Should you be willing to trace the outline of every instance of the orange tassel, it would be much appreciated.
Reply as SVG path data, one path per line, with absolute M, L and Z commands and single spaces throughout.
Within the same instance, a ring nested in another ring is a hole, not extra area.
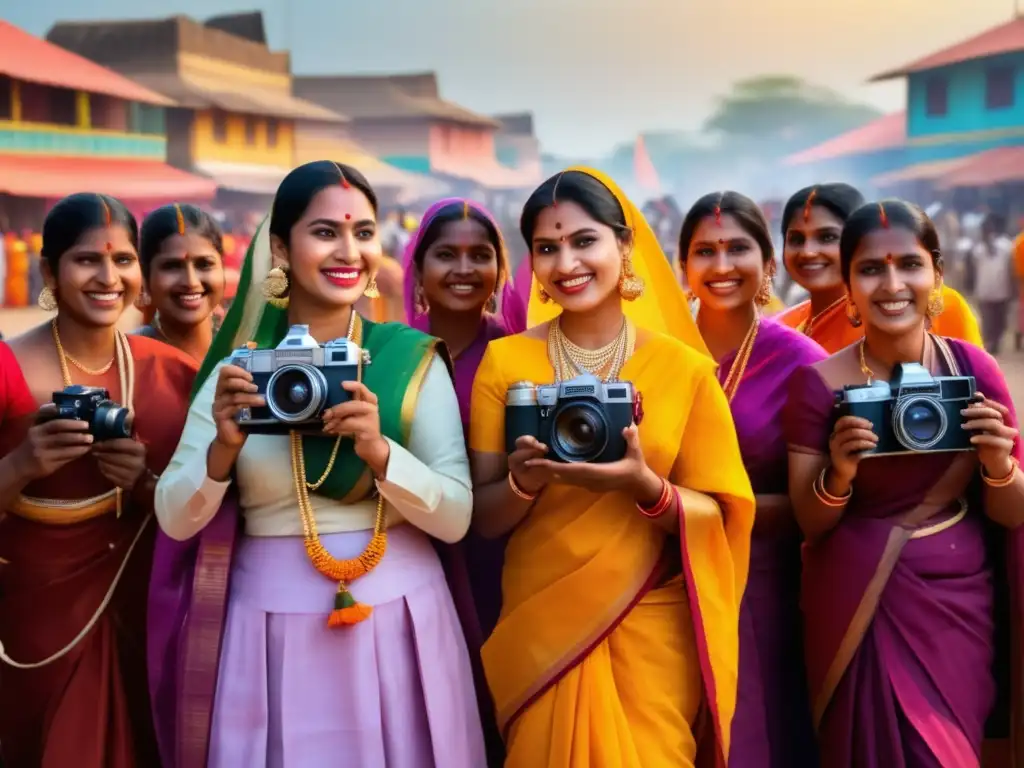
M 339 588 L 334 600 L 334 609 L 328 617 L 328 627 L 332 628 L 357 624 L 365 620 L 371 615 L 373 610 L 372 606 L 356 602 L 343 583 L 339 583 Z

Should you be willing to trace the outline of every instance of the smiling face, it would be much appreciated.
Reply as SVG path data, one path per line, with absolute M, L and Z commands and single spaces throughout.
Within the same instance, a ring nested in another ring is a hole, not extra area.
M 182 326 L 194 326 L 206 321 L 223 300 L 225 275 L 221 256 L 209 240 L 188 231 L 185 235 L 175 234 L 165 239 L 149 266 L 148 292 L 161 319 Z
M 805 220 L 803 210 L 798 211 L 792 218 L 786 232 L 784 251 L 784 263 L 788 272 L 797 283 L 811 293 L 833 290 L 842 285 L 839 246 L 844 222 L 826 208 L 812 205 Z
M 421 284 L 429 307 L 440 307 L 452 312 L 467 312 L 480 311 L 496 290 L 499 276 L 498 253 L 485 226 L 474 218 L 463 218 L 443 224 L 436 240 L 424 252 L 421 269 Z
M 141 290 L 142 274 L 137 252 L 126 229 L 120 226 L 94 228 L 84 233 L 77 243 L 59 257 L 57 275 L 53 275 L 46 260 L 42 262 L 43 280 L 57 295 L 60 313 L 72 316 L 79 323 L 94 327 L 109 327 L 116 324 L 127 306 L 134 302 Z
M 557 206 L 543 209 L 537 217 L 531 248 L 533 270 L 542 288 L 567 312 L 587 312 L 610 300 L 619 301 L 618 285 L 624 255 L 629 247 L 618 239 L 614 230 L 592 218 L 581 206 L 569 201 L 561 202 Z
M 900 335 L 918 328 L 926 316 L 929 294 L 942 284 L 941 269 L 936 269 L 932 256 L 921 245 L 911 231 L 897 227 L 870 232 L 861 241 L 851 260 L 849 291 L 851 300 L 856 306 L 865 325 L 876 328 L 889 335 Z
M 290 242 L 286 245 L 276 237 L 271 238 L 276 263 L 285 263 L 289 266 L 290 300 L 295 303 L 333 307 L 354 305 L 362 295 L 369 281 L 376 273 L 383 257 L 381 244 L 378 237 L 375 213 L 367 197 L 353 185 L 346 188 L 339 184 L 325 187 L 313 197 L 304 213 L 290 231 Z
M 733 216 L 723 213 L 720 224 L 711 215 L 702 219 L 696 228 L 686 256 L 686 274 L 688 286 L 700 301 L 702 307 L 722 311 L 734 309 L 751 304 L 764 279 L 764 254 L 754 238 L 745 231 Z

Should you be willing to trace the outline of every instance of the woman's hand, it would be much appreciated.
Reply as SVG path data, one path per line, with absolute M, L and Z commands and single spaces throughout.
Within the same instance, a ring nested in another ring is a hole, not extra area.
M 222 445 L 239 451 L 246 440 L 246 435 L 239 427 L 235 419 L 241 409 L 247 407 L 262 407 L 265 403 L 264 398 L 257 394 L 258 388 L 249 372 L 237 366 L 225 365 L 220 369 L 213 403 L 212 412 L 217 431 L 216 438 Z
M 843 416 L 836 422 L 829 440 L 832 477 L 842 486 L 848 486 L 855 478 L 859 464 L 865 452 L 876 447 L 879 438 L 873 433 L 871 422 L 862 418 L 851 416 Z
M 551 470 L 545 467 L 532 467 L 528 464 L 534 460 L 540 459 L 547 454 L 548 447 L 532 436 L 526 435 L 516 439 L 516 449 L 508 457 L 508 468 L 518 488 L 529 495 L 536 495 L 543 489 L 552 478 L 553 474 Z
M 342 387 L 352 395 L 352 399 L 325 411 L 323 417 L 324 422 L 323 429 L 325 434 L 353 437 L 355 452 L 370 468 L 377 477 L 382 477 L 386 474 L 390 453 L 390 446 L 381 434 L 378 401 L 378 397 L 360 382 L 348 381 L 342 383 Z
M 1011 457 L 1014 441 L 1019 434 L 1018 430 L 1007 425 L 1006 421 L 1009 417 L 1009 409 L 1001 403 L 988 399 L 980 392 L 976 394 L 977 401 L 961 411 L 964 418 L 963 429 L 978 433 L 970 438 L 972 444 L 976 447 L 978 458 L 990 478 L 999 479 L 1007 477 L 1014 468 Z
M 88 432 L 89 426 L 85 421 L 65 419 L 55 419 L 56 407 L 53 403 L 46 403 L 38 410 L 37 422 L 28 432 L 25 439 L 17 450 L 17 462 L 20 474 L 34 480 L 49 476 L 64 465 L 89 453 L 94 441 L 93 436 Z
M 117 486 L 125 490 L 132 490 L 146 469 L 146 448 L 142 443 L 130 438 L 121 438 L 97 443 L 92 451 L 102 474 Z

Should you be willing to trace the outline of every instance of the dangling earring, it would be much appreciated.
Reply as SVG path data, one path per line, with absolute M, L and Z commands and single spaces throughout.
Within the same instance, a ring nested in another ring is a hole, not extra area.
M 417 284 L 414 293 L 414 310 L 417 315 L 426 315 L 429 311 L 429 307 L 421 284 Z
M 547 303 L 551 301 L 551 297 L 542 286 L 538 286 L 537 292 L 537 296 L 538 300 L 542 303 Z
M 50 287 L 44 286 L 41 290 L 37 298 L 37 303 L 40 309 L 49 312 L 55 311 L 58 306 L 55 293 Z
M 626 253 L 622 259 L 622 268 L 619 280 L 619 291 L 621 298 L 627 301 L 633 301 L 642 296 L 645 288 L 644 281 L 633 272 L 633 267 L 630 253 Z
M 697 300 L 696 294 L 692 290 L 688 289 L 685 291 L 685 295 L 687 302 L 691 303 Z
M 373 299 L 379 298 L 381 294 L 378 287 L 375 276 L 372 275 L 364 290 L 363 295 L 368 298 Z
M 290 285 L 287 271 L 282 267 L 278 266 L 271 269 L 263 280 L 262 291 L 269 304 L 278 309 L 286 309 L 289 305 L 289 298 L 288 294 Z
M 139 294 L 139 295 L 135 301 L 134 304 L 136 308 L 141 310 L 151 305 L 152 300 L 149 294 L 144 291 Z
M 759 288 L 754 298 L 755 304 L 760 307 L 764 307 L 771 303 L 773 292 L 773 280 L 775 272 L 774 262 L 766 272 Z
M 847 317 L 851 325 L 856 328 L 862 326 L 862 321 L 857 307 L 852 302 L 848 301 L 846 311 Z
M 490 314 L 496 314 L 498 310 L 498 301 L 497 294 L 493 293 L 489 298 L 485 306 L 485 311 Z
M 936 318 L 944 312 L 944 297 L 941 289 L 937 288 L 930 291 L 926 309 L 927 316 L 931 318 Z

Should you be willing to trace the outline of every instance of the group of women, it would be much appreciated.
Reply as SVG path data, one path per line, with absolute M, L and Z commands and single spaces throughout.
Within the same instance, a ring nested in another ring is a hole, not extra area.
M 768 317 L 775 261 L 771 233 L 758 206 L 735 191 L 706 195 L 691 208 L 679 235 L 680 283 L 642 215 L 609 177 L 589 168 L 570 168 L 543 182 L 526 201 L 520 223 L 530 274 L 513 282 L 505 237 L 488 211 L 472 201 L 448 198 L 429 208 L 405 255 L 407 323 L 372 323 L 353 308 L 375 290 L 381 254 L 375 193 L 357 169 L 322 160 L 287 175 L 245 259 L 236 298 L 216 335 L 210 318 L 224 291 L 219 232 L 207 215 L 187 205 L 166 206 L 137 223 L 114 198 L 84 193 L 58 202 L 44 225 L 44 301 L 57 311 L 52 321 L 0 347 L 0 747 L 6 766 L 346 766 L 402 768 L 736 766 L 804 767 L 1024 765 L 1019 654 L 1024 497 L 1015 412 L 999 367 L 978 345 L 977 325 L 962 298 L 944 287 L 936 230 L 919 208 L 900 201 L 866 202 L 847 185 L 821 185 L 797 192 L 785 208 L 783 263 L 811 298 L 776 317 Z M 884 379 L 903 362 L 919 362 L 936 375 L 973 375 L 980 395 L 962 410 L 973 451 L 865 457 L 879 439 L 868 420 L 834 416 L 835 391 Z M 265 404 L 250 372 L 230 362 L 233 349 L 275 347 L 296 323 L 318 342 L 346 338 L 369 354 L 323 418 L 322 433 L 246 434 L 238 412 Z M 506 450 L 505 399 L 513 384 L 565 382 L 585 373 L 638 391 L 621 461 L 557 463 L 540 435 L 521 436 Z M 53 394 L 71 385 L 101 387 L 130 412 L 132 438 L 96 439 L 90 419 L 54 418 Z M 135 336 L 115 330 L 123 310 L 135 302 L 154 318 Z

